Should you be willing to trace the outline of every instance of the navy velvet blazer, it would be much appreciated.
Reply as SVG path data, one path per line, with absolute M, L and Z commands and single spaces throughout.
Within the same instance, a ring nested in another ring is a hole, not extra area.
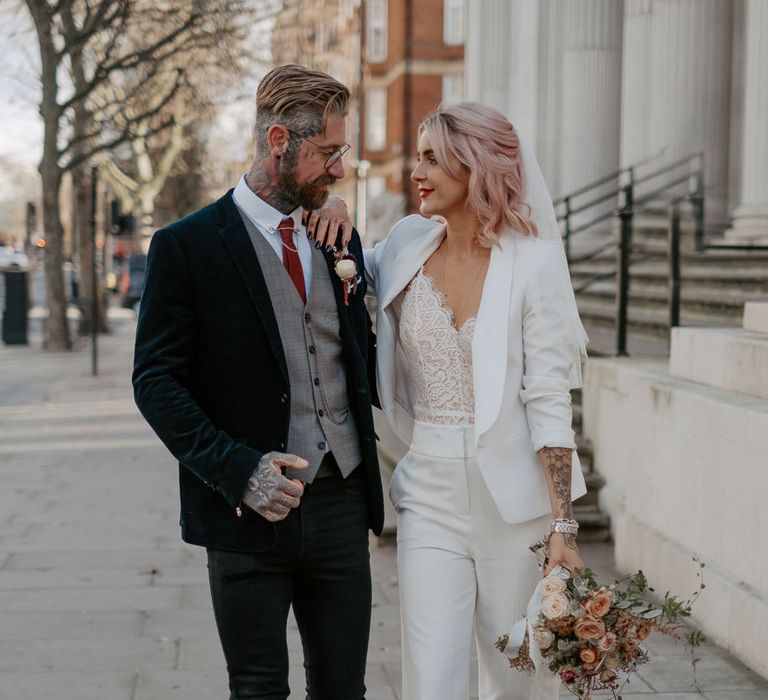
M 139 310 L 133 375 L 134 399 L 145 418 L 179 463 L 182 538 L 189 543 L 230 551 L 261 551 L 274 547 L 276 527 L 246 507 L 238 518 L 235 511 L 251 474 L 263 453 L 285 450 L 289 423 L 290 385 L 275 314 L 258 260 L 230 192 L 218 201 L 155 233 L 149 250 L 144 293 Z M 363 282 L 345 307 L 341 282 L 333 271 L 333 254 L 324 254 L 334 284 L 350 405 L 356 420 L 370 496 L 370 527 L 378 535 L 383 524 L 383 502 L 371 408 L 375 370 L 375 343 L 365 302 L 364 260 L 359 236 L 356 231 L 348 249 L 356 258 Z

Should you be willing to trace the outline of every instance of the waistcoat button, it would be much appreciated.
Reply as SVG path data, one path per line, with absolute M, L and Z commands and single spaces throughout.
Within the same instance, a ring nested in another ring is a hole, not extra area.
M 314 345 L 310 345 L 308 349 L 310 354 L 314 354 L 315 352 L 315 347 Z
M 325 450 L 326 446 L 326 444 L 324 441 L 320 441 L 318 444 L 318 448 L 321 450 Z
M 318 412 L 318 414 L 321 418 L 324 414 L 324 413 L 323 409 L 319 409 Z

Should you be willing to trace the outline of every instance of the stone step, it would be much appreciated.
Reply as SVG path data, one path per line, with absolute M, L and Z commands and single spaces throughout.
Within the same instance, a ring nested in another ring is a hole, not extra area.
M 746 252 L 740 251 L 708 249 L 700 252 L 692 250 L 681 249 L 681 261 L 689 267 L 705 269 L 719 268 L 730 269 L 743 266 L 751 270 L 765 271 L 768 260 L 768 256 L 765 252 L 759 251 Z M 571 262 L 571 271 L 577 271 L 582 268 L 588 268 L 597 262 L 603 266 L 615 264 L 618 252 L 616 247 L 605 247 L 605 245 L 596 245 L 584 251 L 585 256 L 587 252 L 594 253 L 588 259 L 584 260 L 574 257 Z M 640 259 L 633 259 L 632 264 L 639 267 L 643 265 L 644 261 Z M 660 263 L 656 260 L 652 260 L 656 264 Z
M 730 290 L 737 290 L 747 296 L 756 297 L 768 297 L 768 264 L 765 270 L 743 270 L 738 278 L 734 278 L 733 272 L 729 270 L 688 268 L 684 267 L 681 272 L 682 292 L 689 290 L 702 290 L 706 292 L 719 293 Z M 665 289 L 668 284 L 668 273 L 667 264 L 646 264 L 633 266 L 631 270 L 630 285 L 632 289 L 645 284 Z M 611 269 L 607 266 L 595 265 L 586 270 L 574 270 L 571 276 L 574 287 L 578 289 L 598 275 L 606 273 Z M 615 287 L 615 277 L 611 276 L 592 282 L 584 291 L 598 283 L 609 284 Z
M 630 325 L 627 334 L 627 350 L 630 356 L 655 357 L 668 357 L 669 351 L 669 339 L 667 334 L 647 333 L 642 329 L 638 330 Z M 584 323 L 589 338 L 588 353 L 591 357 L 597 358 L 614 356 L 616 352 L 616 337 L 615 328 L 609 325 L 599 326 L 591 324 L 587 318 Z
M 651 308 L 635 304 L 628 307 L 628 319 L 632 332 L 647 336 L 665 338 L 668 334 L 668 317 L 666 307 Z M 615 326 L 615 304 L 609 299 L 592 298 L 578 300 L 579 311 L 585 326 L 612 330 Z M 715 325 L 738 326 L 740 313 L 714 313 L 709 309 L 703 311 L 695 308 L 681 307 L 681 326 L 710 326 Z
M 639 331 L 630 325 L 628 329 L 627 340 L 627 348 L 630 356 L 654 357 L 668 357 L 669 351 L 669 340 L 667 334 L 649 334 Z M 588 354 L 594 358 L 615 356 L 616 346 L 615 327 L 609 325 L 603 326 L 594 326 L 585 318 L 585 328 L 589 337 Z
M 580 526 L 578 540 L 583 543 L 590 542 L 602 542 L 610 540 L 610 518 L 595 505 L 580 505 L 581 500 L 574 502 L 574 518 L 578 521 Z
M 725 320 L 734 315 L 738 318 L 742 316 L 743 307 L 746 302 L 761 296 L 759 292 L 752 292 L 728 287 L 721 289 L 711 289 L 704 287 L 693 287 L 683 284 L 681 288 L 681 308 L 693 311 L 697 310 L 712 316 L 712 321 L 717 322 L 721 317 Z M 666 310 L 668 306 L 668 291 L 667 284 L 649 283 L 642 280 L 632 280 L 630 286 L 629 305 Z M 577 301 L 603 301 L 610 304 L 614 304 L 616 289 L 613 281 L 604 281 L 595 283 L 577 294 Z
M 699 252 L 682 249 L 681 254 L 681 266 L 682 270 L 715 271 L 723 271 L 721 275 L 729 275 L 736 281 L 743 269 L 762 277 L 768 273 L 768 256 L 760 252 L 747 253 L 736 251 L 720 251 L 710 250 Z M 571 275 L 595 273 L 615 269 L 617 260 L 617 250 L 613 248 L 601 252 L 587 260 L 573 260 L 570 267 Z M 662 246 L 650 246 L 658 253 L 645 253 L 635 250 L 631 260 L 632 271 L 649 267 L 668 269 L 666 248 Z
M 584 475 L 585 480 L 587 487 L 587 493 L 576 501 L 574 505 L 581 507 L 593 507 L 597 508 L 599 504 L 599 492 L 605 484 L 605 480 L 595 472 L 593 471 Z

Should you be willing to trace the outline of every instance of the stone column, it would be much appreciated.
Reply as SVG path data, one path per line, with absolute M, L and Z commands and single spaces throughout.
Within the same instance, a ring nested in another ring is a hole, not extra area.
M 622 167 L 627 167 L 649 157 L 650 149 L 648 133 L 651 88 L 649 67 L 652 6 L 653 0 L 625 0 L 622 63 L 622 92 L 620 152 L 620 162 Z
M 742 242 L 768 242 L 768 4 L 763 0 L 747 0 L 745 24 L 746 33 L 744 103 L 740 204 L 733 213 L 732 227 L 727 233 L 728 238 Z
M 624 0 L 570 0 L 565 6 L 562 110 L 560 146 L 562 150 L 560 191 L 565 194 L 617 170 L 619 163 L 620 133 L 622 32 Z
M 467 10 L 468 24 L 467 41 L 465 47 L 465 87 L 469 99 L 481 102 L 505 112 L 508 103 L 510 87 L 509 80 L 510 66 L 513 54 L 513 42 L 509 40 L 509 36 L 513 6 L 504 0 L 469 0 Z M 502 39 L 507 34 L 507 40 Z
M 538 73 L 538 54 L 540 29 L 538 0 L 469 0 L 468 9 L 469 26 L 465 51 L 465 82 L 468 99 L 480 101 L 503 112 L 530 141 L 535 144 L 538 126 L 537 107 Z
M 728 172 L 728 144 L 730 104 L 732 0 L 627 0 L 623 103 L 622 108 L 622 165 L 651 160 L 660 165 L 704 150 L 707 212 L 709 224 L 722 224 L 726 220 Z
M 561 141 L 562 133 L 563 68 L 565 13 L 559 0 L 540 0 L 538 62 L 537 125 L 535 148 L 536 155 L 548 186 L 553 197 L 557 197 L 562 194 L 561 175 L 561 164 L 563 153 Z

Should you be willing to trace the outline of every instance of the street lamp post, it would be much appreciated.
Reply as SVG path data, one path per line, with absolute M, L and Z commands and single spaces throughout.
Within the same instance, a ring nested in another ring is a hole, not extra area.
M 365 231 L 367 215 L 367 174 L 371 166 L 371 162 L 367 160 L 363 159 L 358 161 L 358 177 L 357 181 L 358 193 L 358 206 L 356 212 L 356 229 Z
M 92 350 L 92 375 L 97 377 L 98 371 L 98 341 L 97 341 L 99 325 L 98 289 L 96 232 L 97 228 L 97 204 L 98 170 L 94 165 L 91 170 L 91 214 L 90 227 L 91 249 L 91 311 L 90 315 Z

